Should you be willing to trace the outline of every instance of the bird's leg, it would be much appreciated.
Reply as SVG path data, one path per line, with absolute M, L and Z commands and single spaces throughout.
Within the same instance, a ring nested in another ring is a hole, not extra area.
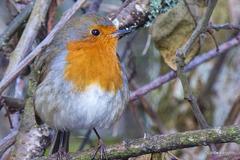
M 93 130 L 98 138 L 98 145 L 97 149 L 91 159 L 93 160 L 95 157 L 98 151 L 100 150 L 100 154 L 101 160 L 103 159 L 103 152 L 105 156 L 105 159 L 108 160 L 107 155 L 106 148 L 103 142 L 103 141 L 99 135 L 96 129 L 94 127 Z
M 60 159 L 58 160 L 62 160 L 62 155 L 64 155 L 65 156 L 67 160 L 69 159 L 65 151 L 64 152 L 63 142 L 64 132 L 62 131 L 60 131 L 60 141 L 58 150 L 56 158 L 56 160 Z

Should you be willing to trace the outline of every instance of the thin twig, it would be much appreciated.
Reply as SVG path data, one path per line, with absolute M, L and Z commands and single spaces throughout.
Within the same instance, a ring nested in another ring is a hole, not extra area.
M 231 109 L 231 110 L 228 115 L 226 120 L 225 121 L 224 125 L 226 126 L 234 124 L 234 123 L 239 115 L 240 115 L 240 96 L 239 94 L 236 98 L 236 99 Z
M 172 156 L 175 160 L 184 160 L 177 157 L 172 153 L 169 151 L 167 153 Z
M 207 160 L 224 160 L 224 159 L 239 160 L 240 158 L 240 153 L 235 153 L 230 151 L 226 151 L 224 152 L 220 152 L 221 154 L 210 158 Z M 216 154 L 218 154 L 217 151 Z
M 118 9 L 119 10 L 114 13 L 115 14 L 110 15 L 110 19 L 113 21 L 123 9 L 124 8 L 132 2 L 134 0 L 127 0 L 122 4 L 124 5 L 120 5 L 122 6 Z
M 197 26 L 197 22 L 196 18 L 193 14 L 190 8 L 188 2 L 187 4 L 186 0 L 183 0 L 185 5 L 187 8 L 194 22 L 195 26 Z
M 219 0 L 210 0 L 209 3 L 205 13 L 199 22 L 196 28 L 186 43 L 181 48 L 177 50 L 176 55 L 176 59 L 175 59 L 177 66 L 177 70 L 178 76 L 181 81 L 184 92 L 184 99 L 188 101 L 191 105 L 193 113 L 195 117 L 203 130 L 204 129 L 210 128 L 203 115 L 193 94 L 187 78 L 186 72 L 184 70 L 185 63 L 184 61 L 186 58 L 192 46 L 201 33 L 206 32 L 206 30 L 208 26 L 210 18 L 216 5 L 218 1 Z M 211 144 L 210 143 L 210 147 L 212 151 L 216 151 L 216 149 L 215 145 Z M 217 53 L 219 49 L 217 47 Z
M 214 33 L 211 27 L 208 27 L 207 32 L 210 34 L 214 41 L 216 47 L 216 51 L 219 52 L 218 42 L 217 41 Z
M 102 2 L 102 0 L 93 0 L 91 4 L 90 5 L 89 9 L 88 9 L 87 13 L 97 13 L 98 9 L 99 9 L 100 5 Z
M 191 104 L 193 112 L 195 116 L 201 127 L 201 128 L 205 129 L 210 127 L 209 126 L 206 121 L 202 114 L 195 98 L 190 87 L 184 68 L 185 64 L 184 61 L 188 54 L 188 52 L 191 48 L 194 43 L 201 33 L 206 32 L 208 26 L 209 20 L 215 7 L 217 3 L 217 0 L 210 0 L 207 9 L 196 28 L 186 43 L 179 49 L 178 50 L 176 54 L 176 58 L 177 70 L 178 76 L 181 81 L 183 88 L 184 92 L 184 96 L 187 101 Z
M 209 75 L 206 83 L 203 88 L 200 92 L 200 96 L 199 94 L 197 101 L 201 109 L 206 108 L 210 109 L 210 111 L 212 107 L 213 108 L 212 100 L 209 98 L 212 92 L 212 89 L 215 82 L 216 81 L 219 74 L 221 70 L 225 59 L 227 55 L 227 53 L 225 52 L 221 54 L 216 60 L 213 67 L 209 73 Z
M 141 132 L 141 135 L 144 135 L 144 130 L 142 118 L 139 114 L 139 112 L 137 108 L 138 108 L 134 101 L 133 101 L 129 103 L 129 106 L 134 115 L 135 118 L 138 126 L 137 125 L 138 130 L 142 131 Z
M 85 146 L 90 137 L 92 129 L 89 129 L 85 135 L 83 140 L 82 141 L 81 145 L 79 146 L 78 151 L 84 150 L 83 149 Z
M 136 35 L 140 32 L 136 31 L 129 36 L 127 42 L 126 40 L 126 44 L 121 55 L 120 56 L 120 60 L 122 63 L 127 56 L 128 51 L 131 49 L 131 45 L 133 42 L 136 36 Z
M 151 42 L 152 35 L 149 33 L 147 37 L 147 40 L 144 48 L 141 55 L 145 55 L 147 52 L 150 46 L 150 42 Z
M 21 12 L 14 1 L 13 0 L 9 0 L 10 2 L 14 7 L 17 11 L 18 13 L 22 13 Z
M 140 97 L 139 99 L 142 104 L 144 109 L 148 115 L 150 117 L 157 127 L 160 133 L 164 134 L 168 133 L 167 132 L 164 126 L 159 118 L 159 117 L 155 111 L 153 109 L 151 105 L 144 97 Z M 135 81 L 132 80 L 129 82 L 131 86 L 135 91 L 138 87 L 139 88 Z
M 224 52 L 221 54 L 222 55 L 217 58 L 213 68 L 211 70 L 209 74 L 209 75 L 206 85 L 205 85 L 203 90 L 202 91 L 202 92 L 199 97 L 201 97 L 209 94 L 210 92 L 211 94 L 211 91 L 215 81 L 216 81 L 218 75 L 221 70 L 222 66 L 222 65 L 224 62 L 225 58 L 227 54 L 228 53 Z
M 116 12 L 119 8 L 119 6 L 112 4 L 105 3 L 101 3 L 101 5 L 100 5 L 98 10 L 99 10 L 109 13 Z M 85 2 L 83 7 L 81 7 L 81 9 L 83 12 L 84 14 L 86 11 L 86 9 L 88 9 L 92 3 L 88 1 L 86 3 Z
M 233 29 L 240 30 L 240 25 L 236 25 L 228 23 L 225 24 L 215 25 L 210 24 L 210 27 L 215 30 L 218 31 L 222 29 L 229 29 L 227 30 L 231 29 L 229 30 Z
M 187 55 L 192 46 L 201 33 L 205 33 L 207 30 L 208 25 L 210 17 L 211 17 L 213 10 L 215 7 L 218 0 L 213 0 L 209 1 L 209 4 L 206 10 L 206 11 L 201 19 L 198 24 L 196 28 L 190 37 L 184 45 L 180 48 L 178 53 L 181 54 L 177 56 L 181 56 L 185 58 Z

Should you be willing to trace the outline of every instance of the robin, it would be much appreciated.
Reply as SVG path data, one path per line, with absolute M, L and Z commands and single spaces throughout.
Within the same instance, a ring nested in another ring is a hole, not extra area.
M 105 147 L 101 138 L 98 134 L 96 128 L 107 128 L 120 118 L 128 101 L 129 93 L 128 85 L 126 75 L 116 53 L 117 42 L 119 37 L 130 32 L 126 30 L 118 30 L 110 20 L 103 16 L 91 13 L 79 17 L 74 19 L 64 26 L 60 32 L 55 37 L 50 45 L 46 47 L 45 51 L 40 56 L 34 66 L 38 72 L 39 78 L 34 97 L 34 101 L 36 122 L 40 125 L 44 122 L 52 128 L 56 130 L 56 141 L 55 145 L 52 149 L 52 153 L 57 152 L 60 159 L 68 150 L 68 144 L 70 131 L 81 129 L 93 129 L 98 137 L 98 147 L 92 158 L 93 159 L 98 151 L 101 150 L 101 160 L 104 152 L 106 160 L 107 158 Z

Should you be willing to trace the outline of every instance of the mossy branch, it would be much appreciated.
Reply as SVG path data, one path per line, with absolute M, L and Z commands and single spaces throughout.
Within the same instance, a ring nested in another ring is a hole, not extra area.
M 32 77 L 39 77 L 37 71 L 33 70 L 30 76 L 30 79 L 28 91 L 28 97 L 26 100 L 24 109 L 24 113 L 21 119 L 21 125 L 18 132 L 15 144 L 11 152 L 11 160 L 28 159 L 32 159 L 43 155 L 45 150 L 46 149 L 50 139 L 50 132 L 51 132 L 50 128 L 45 125 L 44 125 L 40 127 L 37 126 L 35 120 L 33 102 L 33 97 L 36 87 L 37 79 Z
M 107 147 L 108 159 L 126 159 L 132 157 L 138 156 L 151 153 L 158 153 L 173 150 L 192 147 L 199 146 L 205 146 L 214 143 L 214 144 L 219 143 L 224 143 L 231 142 L 240 143 L 240 126 L 230 126 L 228 127 L 220 127 L 212 129 L 201 130 L 189 131 L 180 133 L 176 133 L 167 135 L 157 135 L 152 137 L 128 140 L 126 140 L 120 143 L 108 146 Z M 84 159 L 90 159 L 94 152 L 96 148 L 86 150 L 73 153 L 68 153 L 69 159 L 73 159 L 77 160 Z M 47 160 L 54 159 L 56 158 L 55 154 L 47 157 L 36 158 L 36 159 Z M 97 154 L 96 160 L 100 158 L 100 154 Z

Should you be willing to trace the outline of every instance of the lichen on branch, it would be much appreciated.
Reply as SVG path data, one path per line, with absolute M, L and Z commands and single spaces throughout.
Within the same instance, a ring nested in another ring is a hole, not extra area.
M 130 3 L 124 8 L 122 10 L 116 17 L 113 21 L 113 22 L 118 28 L 122 29 L 124 28 L 129 30 L 133 30 L 137 28 L 145 26 L 146 27 L 150 25 L 153 19 L 155 19 L 158 15 L 167 11 L 171 8 L 175 6 L 180 0 L 160 0 L 162 1 L 156 0 L 136 0 Z

